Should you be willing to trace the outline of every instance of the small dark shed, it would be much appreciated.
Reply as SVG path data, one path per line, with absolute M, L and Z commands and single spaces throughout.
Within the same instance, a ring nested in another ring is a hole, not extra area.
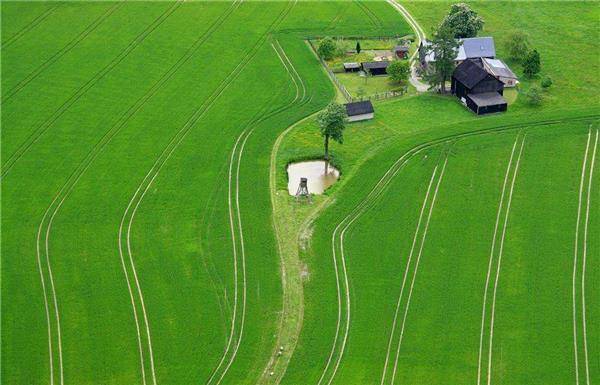
M 372 104 L 370 100 L 365 101 L 353 102 L 345 104 L 346 110 L 348 116 L 348 120 L 351 122 L 372 119 L 374 116 L 374 109 Z
M 361 67 L 359 63 L 351 62 L 347 63 L 343 63 L 343 65 L 345 72 L 357 72 L 361 70 Z
M 498 112 L 503 112 L 507 110 L 507 103 L 503 96 L 496 92 L 486 92 L 488 93 L 472 94 L 468 94 L 466 97 L 466 103 L 469 108 L 479 115 Z
M 451 89 L 453 94 L 460 98 L 464 97 L 468 94 L 473 93 L 496 92 L 502 94 L 503 92 L 504 84 L 486 71 L 482 65 L 480 59 L 467 59 L 457 66 L 452 77 Z
M 400 59 L 404 59 L 408 57 L 409 49 L 409 47 L 408 46 L 398 45 L 393 48 L 392 51 L 396 56 L 396 57 Z
M 374 61 L 372 62 L 363 62 L 362 65 L 363 70 L 368 73 L 374 76 L 379 75 L 386 75 L 387 73 L 387 68 L 391 62 L 387 61 Z

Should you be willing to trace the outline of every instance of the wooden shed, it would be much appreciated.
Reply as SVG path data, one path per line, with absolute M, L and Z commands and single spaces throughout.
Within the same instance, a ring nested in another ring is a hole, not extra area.
M 372 104 L 370 100 L 365 101 L 353 102 L 345 104 L 346 110 L 348 117 L 348 121 L 352 122 L 372 119 L 374 116 L 374 109 Z
M 367 73 L 374 76 L 381 75 L 387 75 L 387 68 L 391 62 L 387 61 L 374 61 L 372 62 L 363 62 L 362 65 L 363 70 Z

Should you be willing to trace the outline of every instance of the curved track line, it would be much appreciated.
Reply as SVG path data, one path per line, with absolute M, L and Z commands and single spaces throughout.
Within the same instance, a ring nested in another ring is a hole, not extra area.
M 53 55 L 22 80 L 15 86 L 8 91 L 6 95 L 2 96 L 0 102 L 0 106 L 4 104 L 31 82 L 45 70 L 91 34 L 101 23 L 115 12 L 119 8 L 125 3 L 122 2 L 117 2 L 106 11 L 91 24 L 64 47 Z
M 292 73 L 284 61 L 282 56 L 291 63 L 277 40 L 271 45 L 280 59 L 295 85 L 296 89 L 296 93 L 294 99 L 285 105 L 270 112 L 262 116 L 258 116 L 252 120 L 238 137 L 232 151 L 229 167 L 229 175 L 228 179 L 229 185 L 229 192 L 228 205 L 230 220 L 230 226 L 234 243 L 235 235 L 234 217 L 237 217 L 237 225 L 239 236 L 241 254 L 243 283 L 242 304 L 242 311 L 239 335 L 236 342 L 231 356 L 215 385 L 219 385 L 227 373 L 236 358 L 243 335 L 245 321 L 246 305 L 246 280 L 245 257 L 245 246 L 243 236 L 243 231 L 239 201 L 239 183 L 240 167 L 244 148 L 247 141 L 256 128 L 256 125 L 292 107 L 296 102 L 300 96 L 299 88 L 294 78 Z M 235 333 L 235 315 L 232 321 L 232 329 L 226 349 L 218 365 L 206 384 L 210 384 L 222 366 L 231 346 L 233 336 Z M 233 165 L 235 161 L 236 152 L 241 140 L 241 144 L 239 154 L 237 154 L 237 163 L 235 175 L 235 207 L 232 203 L 232 183 Z M 234 264 L 235 272 L 234 276 L 235 284 L 235 289 L 237 292 L 237 261 L 234 259 Z M 233 254 L 237 259 L 237 252 Z M 300 99 L 301 106 L 304 100 Z M 306 93 L 303 92 L 303 99 Z M 293 2 L 292 7 L 296 4 Z M 291 6 L 287 13 L 291 10 Z
M 478 367 L 477 384 L 480 385 L 482 355 L 485 324 L 486 306 L 488 289 L 491 273 L 493 263 L 496 240 L 505 196 L 506 188 L 508 184 L 509 175 L 512 167 L 513 159 L 519 136 L 517 135 L 513 144 L 508 164 L 506 170 L 499 203 L 496 218 L 492 239 L 491 247 L 486 278 L 483 298 L 482 317 L 479 346 Z
M 384 368 L 381 379 L 380 385 L 383 385 L 385 381 L 392 344 L 396 327 L 397 319 L 399 312 L 405 286 L 409 271 L 412 258 L 417 242 L 419 232 L 427 203 L 428 203 L 430 193 L 437 171 L 437 167 L 436 165 L 430 179 L 422 205 L 410 250 L 408 257 L 400 291 L 394 316 L 386 353 L 386 358 L 384 364 Z
M 37 243 L 37 258 L 44 297 L 47 321 L 49 341 L 50 381 L 52 385 L 54 381 L 53 368 L 53 355 L 51 321 L 45 281 L 42 269 L 40 242 L 42 230 L 47 217 L 51 216 L 46 233 L 46 259 L 50 282 L 53 288 L 53 278 L 49 259 L 48 240 L 53 219 L 79 180 L 91 165 L 93 161 L 110 141 L 121 129 L 129 119 L 143 107 L 150 97 L 160 90 L 163 86 L 200 45 L 205 39 L 207 32 L 200 37 L 187 53 L 162 76 L 143 97 L 138 100 L 122 117 L 100 140 L 79 165 L 77 169 L 70 175 L 67 181 L 61 188 L 47 208 L 38 228 Z M 62 346 L 60 336 L 60 327 L 57 300 L 53 289 L 55 309 L 57 320 L 57 331 L 59 351 L 59 357 L 61 376 L 61 384 L 63 383 L 62 374 Z M 142 369 L 143 379 L 145 385 L 145 375 L 143 367 L 143 354 L 140 349 L 140 355 L 142 359 Z M 134 316 L 139 337 L 139 326 L 135 309 Z M 224 20 L 229 14 L 226 11 L 220 20 Z M 51 215 L 50 212 L 57 201 L 59 202 Z M 141 339 L 137 340 L 141 350 Z M 133 302 L 133 295 L 129 286 L 131 296 Z M 125 272 L 126 278 L 130 286 L 129 281 Z M 121 234 L 119 234 L 119 242 L 121 239 Z
M 400 353 L 401 344 L 403 339 L 404 331 L 413 291 L 418 271 L 419 264 L 423 251 L 429 225 L 435 204 L 439 188 L 443 178 L 448 159 L 449 153 L 447 153 L 445 158 L 436 186 L 432 199 L 425 225 L 415 266 L 415 270 L 414 270 L 405 310 L 401 326 L 400 334 L 396 353 L 393 371 L 392 373 L 391 384 L 394 383 L 397 370 L 397 366 Z
M 6 41 L 1 45 L 0 50 L 4 50 L 17 41 L 33 28 L 39 24 L 44 20 L 60 6 L 60 4 L 55 4 L 44 12 L 38 16 L 16 33 L 10 37 L 6 39 Z
M 528 127 L 547 126 L 568 122 L 579 121 L 586 121 L 597 118 L 598 114 L 593 114 L 579 117 L 562 119 L 551 119 L 534 122 L 508 124 L 485 128 L 463 133 L 448 135 L 424 142 L 411 148 L 401 155 L 387 170 L 363 200 L 354 207 L 337 225 L 332 236 L 332 247 L 334 248 L 335 235 L 344 224 L 354 216 L 353 220 L 367 211 L 382 194 L 390 182 L 408 161 L 412 157 L 430 147 L 453 140 L 513 130 L 520 128 L 527 124 Z M 339 321 L 338 324 L 332 350 L 334 350 L 339 332 Z M 331 360 L 330 356 L 324 371 L 326 371 Z M 337 313 L 341 317 L 341 308 Z M 338 301 L 339 306 L 342 301 Z
M 132 42 L 104 67 L 85 83 L 74 92 L 53 114 L 34 130 L 20 146 L 9 157 L 2 168 L 2 177 L 4 177 L 10 170 L 27 152 L 50 128 L 64 113 L 119 64 L 153 32 L 183 3 L 179 0 L 166 10 L 135 38 Z
M 127 207 L 131 207 L 132 203 L 137 200 L 143 200 L 145 193 L 139 194 L 144 185 L 146 185 L 144 191 L 147 191 L 169 159 L 186 137 L 195 124 L 203 118 L 206 113 L 239 75 L 246 66 L 254 57 L 264 42 L 268 34 L 277 23 L 280 18 L 285 17 L 291 8 L 285 8 L 258 40 L 250 50 L 219 85 L 209 96 L 191 115 L 184 124 L 171 139 L 155 161 L 143 179 L 135 193 L 131 198 Z M 140 298 L 142 298 L 141 288 L 138 284 L 138 290 Z M 133 269 L 136 268 L 132 257 L 130 261 Z M 144 314 L 146 314 L 145 307 L 142 300 L 142 306 Z M 147 334 L 150 335 L 148 324 L 146 323 Z M 120 234 L 123 230 L 121 225 L 118 230 Z M 128 216 L 127 208 L 123 216 Z M 134 271 L 134 276 L 137 276 Z
M 582 329 L 583 333 L 584 355 L 586 375 L 586 384 L 590 385 L 590 379 L 588 358 L 587 337 L 586 305 L 585 298 L 585 280 L 586 270 L 587 248 L 587 241 L 589 220 L 590 202 L 592 188 L 592 184 L 597 148 L 598 144 L 599 130 L 596 130 L 595 140 L 590 165 L 587 196 L 586 211 L 583 240 L 583 251 L 581 284 L 582 310 Z
M 577 317 L 576 304 L 577 300 L 576 295 L 576 287 L 579 246 L 579 233 L 583 195 L 584 183 L 587 167 L 587 162 L 591 137 L 591 128 L 588 132 L 588 136 L 583 160 L 582 167 L 579 190 L 578 202 L 577 217 L 575 232 L 573 272 L 572 277 L 572 308 L 573 330 L 574 357 L 575 367 L 575 380 L 576 385 L 579 385 L 579 372 L 577 336 Z
M 508 199 L 500 242 L 498 259 L 492 299 L 491 312 L 490 329 L 488 357 L 487 385 L 491 384 L 492 359 L 493 345 L 493 336 L 495 316 L 495 309 L 497 289 L 500 275 L 502 256 L 503 256 L 504 244 L 510 211 L 515 183 L 525 142 L 525 138 L 526 134 L 524 134 L 521 143 L 519 152 L 516 161 L 509 192 Z

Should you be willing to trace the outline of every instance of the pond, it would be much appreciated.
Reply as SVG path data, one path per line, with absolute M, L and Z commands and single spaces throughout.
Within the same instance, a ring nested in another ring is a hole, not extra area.
M 308 161 L 293 163 L 289 164 L 287 168 L 288 176 L 288 191 L 290 195 L 296 195 L 301 178 L 307 178 L 307 184 L 309 193 L 314 194 L 321 194 L 330 186 L 336 182 L 340 175 L 339 171 L 330 165 L 329 166 L 327 175 L 325 172 L 325 162 L 322 160 L 316 160 L 314 161 Z

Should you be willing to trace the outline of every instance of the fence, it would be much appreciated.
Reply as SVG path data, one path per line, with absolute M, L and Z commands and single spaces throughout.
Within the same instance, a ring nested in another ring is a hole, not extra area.
M 401 90 L 393 91 L 388 91 L 376 93 L 372 95 L 365 96 L 359 97 L 354 97 L 350 94 L 346 88 L 338 79 L 333 71 L 329 67 L 325 61 L 320 57 L 316 48 L 311 40 L 307 40 L 308 43 L 313 52 L 320 62 L 323 67 L 326 71 L 330 78 L 346 100 L 346 101 L 350 102 L 368 100 L 381 100 L 404 95 L 407 91 L 407 86 L 403 87 Z

